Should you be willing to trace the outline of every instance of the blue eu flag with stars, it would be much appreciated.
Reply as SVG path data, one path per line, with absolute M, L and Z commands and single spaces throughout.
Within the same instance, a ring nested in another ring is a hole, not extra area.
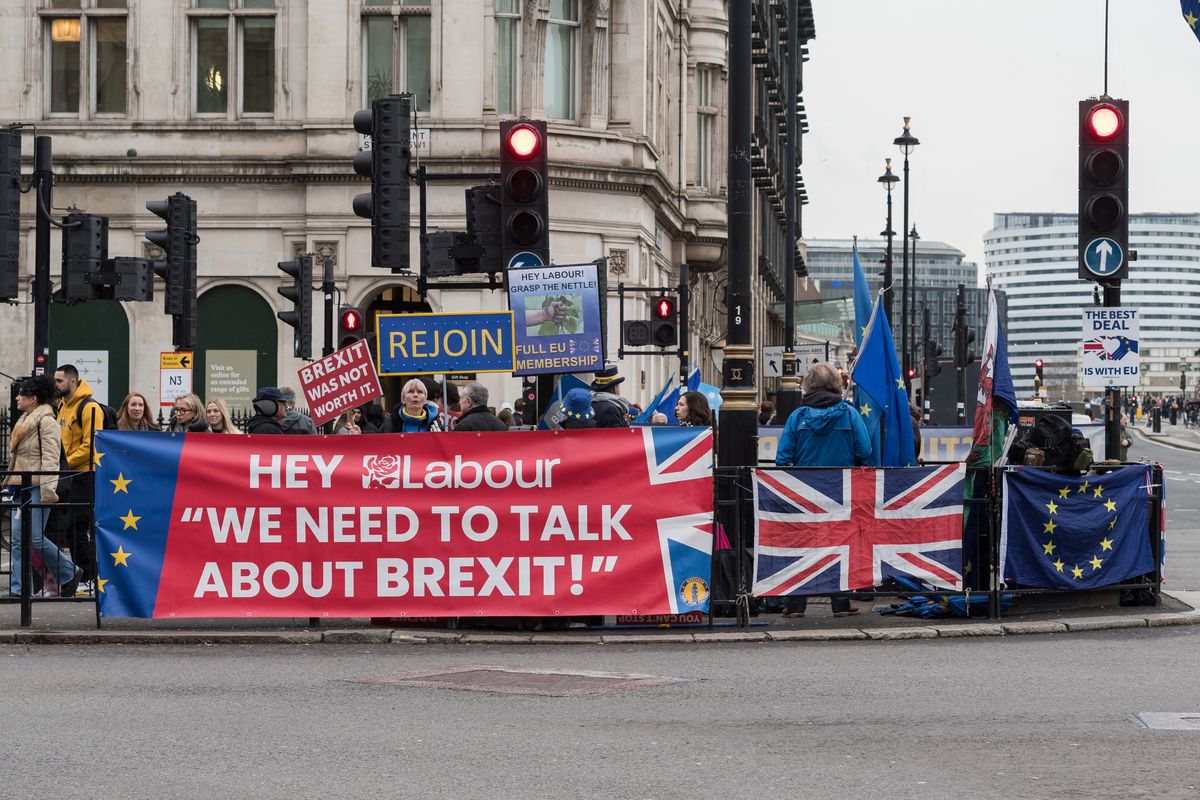
M 1154 571 L 1149 529 L 1151 471 L 1146 465 L 1130 465 L 1107 473 L 1073 477 L 1035 468 L 1023 467 L 1004 475 L 1001 557 L 1001 570 L 1004 581 L 1037 588 L 1086 589 L 1120 583 Z
M 892 334 L 881 301 L 877 298 L 857 356 L 851 368 L 851 376 L 856 386 L 856 403 L 872 443 L 872 466 L 909 466 L 915 464 L 915 443 L 907 393 L 904 384 Z
M 1200 40 L 1200 0 L 1181 0 L 1181 8 L 1183 17 L 1196 37 Z

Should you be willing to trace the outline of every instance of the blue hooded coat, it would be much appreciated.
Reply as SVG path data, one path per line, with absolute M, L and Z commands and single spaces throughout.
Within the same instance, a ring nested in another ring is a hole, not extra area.
M 801 404 L 789 417 L 779 441 L 775 463 L 780 466 L 833 467 L 851 467 L 867 464 L 871 454 L 871 444 L 866 428 L 858 411 L 833 392 L 817 391 L 806 395 Z

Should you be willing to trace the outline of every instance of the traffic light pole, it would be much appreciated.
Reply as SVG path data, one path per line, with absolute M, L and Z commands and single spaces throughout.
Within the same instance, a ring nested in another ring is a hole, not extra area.
M 51 221 L 49 215 L 52 204 L 53 173 L 51 136 L 40 135 L 35 137 L 34 161 L 35 167 L 35 190 L 37 199 L 35 241 L 35 271 L 32 292 L 34 307 L 34 375 L 47 375 L 49 350 L 48 344 L 49 330 L 49 314 L 51 298 L 50 253 Z
M 1105 391 L 1105 459 L 1119 459 L 1121 454 L 1120 391 L 1117 387 L 1108 386 Z M 1120 280 L 1111 283 L 1103 283 L 1103 304 L 1105 308 L 1120 307 Z
M 688 322 L 690 285 L 689 284 L 689 268 L 687 264 L 680 264 L 680 271 L 678 314 L 678 330 L 680 366 L 680 387 L 686 387 L 689 371 L 690 340 L 689 326 Z

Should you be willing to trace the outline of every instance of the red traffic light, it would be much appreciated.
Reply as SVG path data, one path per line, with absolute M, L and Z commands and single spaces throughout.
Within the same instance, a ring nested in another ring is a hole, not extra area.
M 674 317 L 676 313 L 676 305 L 673 298 L 666 296 L 660 296 L 653 299 L 653 310 L 654 316 L 658 319 L 670 319 Z
M 1044 365 L 1043 359 L 1036 359 L 1034 363 L 1035 368 L 1042 369 Z
M 1121 114 L 1115 106 L 1107 104 L 1101 104 L 1092 109 L 1087 116 L 1087 123 L 1091 132 L 1097 139 L 1104 140 L 1112 139 L 1120 132 L 1123 122 Z
M 916 373 L 915 369 L 911 368 L 910 367 L 907 371 L 907 375 L 910 380 L 914 378 L 915 378 Z
M 507 135 L 506 145 L 511 155 L 517 159 L 528 160 L 537 156 L 542 146 L 542 138 L 538 131 L 532 126 L 521 124 L 510 129 Z
M 340 326 L 344 332 L 355 333 L 359 331 L 361 324 L 361 316 L 356 309 L 343 309 L 341 313 L 340 322 Z

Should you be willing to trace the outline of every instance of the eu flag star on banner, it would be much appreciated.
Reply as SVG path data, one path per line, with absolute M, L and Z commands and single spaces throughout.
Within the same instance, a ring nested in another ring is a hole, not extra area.
M 158 435 L 143 433 L 118 437 L 107 431 L 98 431 L 96 448 L 106 453 L 96 474 L 96 541 L 100 591 L 101 616 L 128 617 L 152 617 L 165 553 L 175 488 L 176 471 L 184 441 L 183 435 Z
M 1004 475 L 1004 500 L 1002 522 L 1001 573 L 1005 581 L 1036 588 L 1086 589 L 1119 583 L 1153 571 L 1154 566 L 1148 529 L 1150 470 L 1146 465 L 1132 465 L 1101 475 L 1071 477 L 1035 468 L 1020 468 Z
M 1181 5 L 1182 15 L 1194 34 L 1200 40 L 1200 0 L 1181 0 Z

